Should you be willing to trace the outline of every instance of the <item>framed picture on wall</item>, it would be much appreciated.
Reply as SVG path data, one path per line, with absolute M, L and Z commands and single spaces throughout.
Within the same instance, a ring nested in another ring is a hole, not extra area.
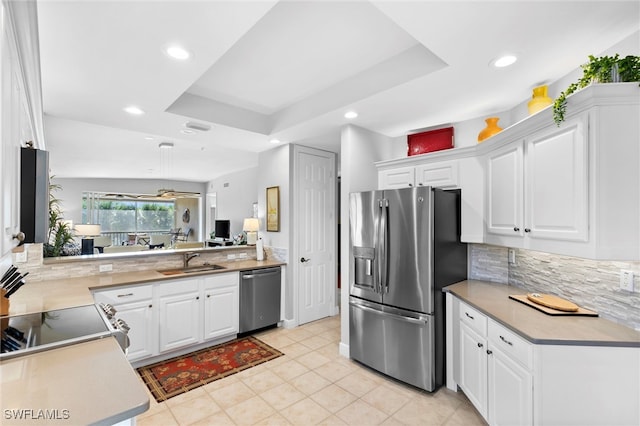
M 278 185 L 273 187 L 268 187 L 266 190 L 266 231 L 271 232 L 279 232 L 280 219 L 279 210 L 279 189 Z

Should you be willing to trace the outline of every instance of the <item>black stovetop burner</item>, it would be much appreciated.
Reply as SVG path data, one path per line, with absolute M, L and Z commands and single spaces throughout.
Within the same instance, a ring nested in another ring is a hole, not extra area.
M 107 336 L 111 334 L 104 317 L 95 305 L 83 306 L 23 315 L 19 315 L 0 319 L 2 329 L 0 358 L 6 358 L 51 348 Z

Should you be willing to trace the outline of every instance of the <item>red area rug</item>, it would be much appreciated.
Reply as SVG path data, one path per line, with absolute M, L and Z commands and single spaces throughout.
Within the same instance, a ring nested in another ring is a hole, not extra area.
M 154 364 L 138 368 L 138 372 L 157 401 L 161 402 L 203 385 L 273 359 L 284 354 L 254 337 L 249 336 L 211 347 Z

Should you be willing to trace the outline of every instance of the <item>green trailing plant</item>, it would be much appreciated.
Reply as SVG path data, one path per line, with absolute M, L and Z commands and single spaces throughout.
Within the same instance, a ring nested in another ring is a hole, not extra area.
M 572 83 L 554 100 L 553 109 L 553 115 L 554 121 L 558 126 L 564 121 L 566 112 L 567 101 L 567 97 L 577 91 L 593 83 L 632 82 L 640 82 L 640 57 L 630 55 L 620 58 L 618 53 L 613 56 L 609 56 L 595 57 L 589 54 L 589 62 L 581 66 L 583 73 L 582 77 L 576 82 Z
M 49 217 L 47 241 L 43 245 L 43 253 L 44 257 L 56 257 L 64 255 L 65 246 L 73 241 L 73 233 L 68 224 L 63 221 L 62 211 L 60 205 L 60 200 L 54 196 L 54 192 L 62 189 L 60 185 L 49 183 Z M 53 176 L 50 176 L 51 183 Z

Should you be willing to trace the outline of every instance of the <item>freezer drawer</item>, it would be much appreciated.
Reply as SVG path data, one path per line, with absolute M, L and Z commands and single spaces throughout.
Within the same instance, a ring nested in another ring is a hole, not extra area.
M 242 333 L 258 329 L 278 323 L 280 319 L 281 279 L 281 267 L 260 269 L 242 272 L 240 275 L 240 309 L 239 332 Z
M 429 315 L 400 310 L 373 303 L 360 300 L 352 297 L 350 301 L 350 357 L 378 371 L 404 382 L 428 391 L 435 391 L 434 332 L 433 318 Z

